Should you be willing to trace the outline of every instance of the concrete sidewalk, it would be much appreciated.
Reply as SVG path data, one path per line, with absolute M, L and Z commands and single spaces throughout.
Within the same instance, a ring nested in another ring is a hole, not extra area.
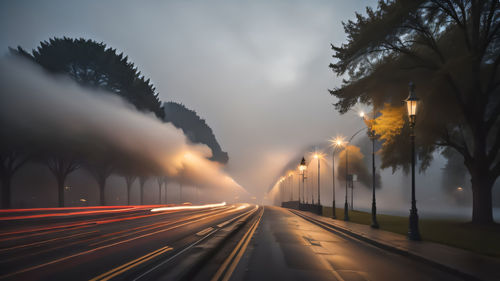
M 308 212 L 293 210 L 291 211 L 312 218 L 330 226 L 333 229 L 339 232 L 366 242 L 378 247 L 407 256 L 414 258 L 441 268 L 458 274 L 465 278 L 472 280 L 500 280 L 500 259 L 493 258 L 468 251 L 432 242 L 424 241 L 410 241 L 403 235 L 378 229 L 374 229 L 369 226 L 321 216 Z

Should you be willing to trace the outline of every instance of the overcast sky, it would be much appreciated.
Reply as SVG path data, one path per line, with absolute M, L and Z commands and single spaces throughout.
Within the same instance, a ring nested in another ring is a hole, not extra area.
M 229 153 L 230 160 L 226 170 L 245 188 L 261 198 L 283 167 L 302 149 L 323 141 L 336 134 L 350 135 L 364 124 L 351 113 L 340 117 L 331 104 L 336 101 L 326 92 L 340 83 L 328 67 L 332 53 L 330 43 L 339 44 L 346 41 L 341 22 L 353 18 L 355 11 L 362 12 L 367 5 L 375 5 L 376 0 L 274 1 L 261 0 L 245 1 L 119 1 L 30 1 L 0 1 L 0 53 L 5 53 L 8 46 L 20 46 L 29 50 L 36 47 L 40 41 L 56 36 L 81 37 L 94 39 L 125 53 L 146 77 L 150 77 L 160 94 L 161 100 L 179 102 L 196 111 L 212 128 L 223 149 Z

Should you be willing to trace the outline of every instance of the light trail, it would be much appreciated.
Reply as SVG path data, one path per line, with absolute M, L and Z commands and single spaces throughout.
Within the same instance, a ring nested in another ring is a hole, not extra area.
M 84 210 L 101 209 L 132 208 L 151 208 L 163 206 L 165 205 L 114 205 L 112 206 L 97 206 L 75 207 L 64 207 L 42 208 L 36 208 L 14 209 L 0 209 L 0 213 L 10 213 L 29 212 L 50 211 L 73 210 Z
M 222 214 L 226 212 L 232 212 L 236 210 L 230 208 L 225 210 L 214 210 L 210 212 L 196 215 L 193 215 L 186 218 L 182 218 L 171 221 L 163 222 L 156 223 L 152 225 L 148 225 L 106 234 L 91 238 L 71 242 L 62 244 L 61 245 L 38 251 L 31 252 L 26 254 L 22 256 L 5 259 L 0 261 L 0 263 L 10 262 L 21 258 L 25 258 L 28 256 L 34 256 L 70 246 L 74 245 L 83 244 L 88 244 L 88 246 L 92 247 L 116 240 L 122 239 L 141 233 L 158 229 L 162 227 L 175 225 L 177 223 L 188 222 L 201 217 L 202 218 L 212 217 L 216 215 Z M 102 240 L 102 238 L 108 237 L 110 236 L 115 236 L 109 239 Z M 124 235 L 116 235 L 124 232 L 128 233 Z M 159 214 L 155 214 L 149 216 L 163 215 L 163 213 Z M 130 231 L 135 230 L 143 228 L 144 229 L 137 231 Z M 91 242 L 96 240 L 100 240 L 96 242 Z M 119 244 L 119 242 L 115 242 L 117 243 L 112 244 Z
M 157 208 L 151 209 L 151 212 L 170 211 L 173 210 L 186 210 L 201 209 L 208 208 L 221 207 L 226 205 L 226 202 L 221 202 L 223 203 L 211 204 L 200 205 L 190 206 L 181 206 L 167 207 Z
M 50 213 L 40 214 L 27 215 L 15 216 L 4 216 L 0 217 L 0 221 L 11 220 L 16 220 L 31 219 L 40 218 L 61 217 L 68 216 L 89 215 L 93 215 L 110 213 L 129 212 L 148 209 L 152 207 L 157 207 L 162 205 L 153 205 L 151 206 L 126 206 L 123 208 L 119 208 L 115 206 L 112 208 L 98 208 L 98 210 L 92 210 L 97 208 L 89 207 L 90 210 L 82 209 L 70 209 L 73 210 L 81 210 L 83 211 L 67 212 Z M 65 208 L 61 208 L 60 211 Z M 22 210 L 27 210 L 25 209 L 19 209 Z
M 37 232 L 37 233 L 21 236 L 11 237 L 0 239 L 0 242 L 10 240 L 28 237 L 48 234 L 61 231 L 72 230 L 88 227 L 96 225 L 131 220 L 142 218 L 155 216 L 160 215 L 164 215 L 164 213 L 158 213 L 154 214 L 134 215 L 130 214 L 119 217 L 113 218 L 107 218 L 88 220 L 84 222 L 73 223 L 67 224 L 58 224 L 53 226 L 43 227 L 39 227 L 31 228 L 15 231 L 6 232 L 2 233 L 0 231 L 0 236 L 7 236 L 15 234 L 19 234 Z M 179 209 L 177 210 L 171 210 L 174 211 L 184 210 L 183 209 Z M 148 207 L 143 209 L 149 209 Z
M 77 257 L 88 254 L 92 253 L 115 246 L 123 244 L 129 242 L 144 238 L 161 233 L 162 233 L 188 225 L 221 215 L 221 212 L 186 222 L 173 226 L 163 229 L 158 230 L 153 232 L 144 234 L 109 244 L 83 251 L 73 254 L 40 264 L 33 266 L 0 276 L 0 279 L 3 279 L 20 274 L 38 269 Z M 230 213 L 235 211 L 236 209 L 224 211 Z

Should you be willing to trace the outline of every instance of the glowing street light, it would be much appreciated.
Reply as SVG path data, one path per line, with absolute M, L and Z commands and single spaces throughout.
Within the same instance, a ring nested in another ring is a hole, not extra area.
M 419 98 L 416 96 L 414 83 L 410 81 L 409 86 L 409 97 L 405 100 L 407 107 L 411 132 L 410 134 L 411 146 L 411 162 L 412 180 L 411 184 L 412 192 L 411 207 L 409 219 L 409 225 L 408 238 L 411 240 L 421 240 L 418 223 L 418 215 L 416 206 L 415 191 L 415 135 L 414 131 L 416 120 L 417 107 L 419 103 Z

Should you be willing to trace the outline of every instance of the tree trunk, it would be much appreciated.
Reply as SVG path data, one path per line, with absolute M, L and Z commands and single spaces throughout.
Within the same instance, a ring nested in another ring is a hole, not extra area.
M 478 176 L 474 177 L 474 175 L 471 180 L 472 184 L 473 205 L 472 218 L 472 222 L 479 224 L 489 224 L 493 223 L 492 193 L 492 189 L 493 183 L 485 174 L 484 177 Z
M 11 208 L 11 178 L 10 176 L 6 176 L 2 178 L 2 207 L 3 209 L 7 209 Z
M 55 178 L 57 179 L 58 198 L 58 205 L 59 207 L 63 207 L 65 206 L 64 193 L 65 177 L 63 176 L 59 176 Z
M 472 222 L 479 224 L 488 224 L 493 223 L 492 193 L 492 189 L 495 179 L 490 176 L 488 169 L 488 165 L 484 165 L 484 161 L 478 161 L 476 158 L 474 162 L 470 167 L 473 201 Z
M 140 205 L 143 205 L 143 193 L 144 185 L 145 184 L 141 183 L 140 188 Z
M 106 205 L 105 196 L 105 191 L 106 179 L 100 179 L 98 185 L 99 185 L 100 197 L 100 204 L 101 206 L 105 206 Z
M 164 188 L 165 186 L 164 200 L 166 205 L 168 203 L 167 198 L 167 191 L 168 193 L 167 187 L 167 183 L 165 181 Z
M 131 186 L 127 181 L 127 204 L 130 205 L 130 196 L 131 190 Z
M 495 181 L 496 177 L 491 175 L 490 168 L 491 164 L 488 160 L 487 149 L 487 132 L 483 131 L 482 120 L 476 120 L 475 125 L 476 130 L 473 133 L 474 137 L 473 150 L 473 157 L 469 163 L 465 163 L 469 170 L 471 176 L 471 180 L 473 200 L 472 222 L 478 224 L 489 224 L 493 223 L 492 192 L 492 187 Z M 478 116 L 483 116 L 478 114 L 474 117 L 479 118 Z

